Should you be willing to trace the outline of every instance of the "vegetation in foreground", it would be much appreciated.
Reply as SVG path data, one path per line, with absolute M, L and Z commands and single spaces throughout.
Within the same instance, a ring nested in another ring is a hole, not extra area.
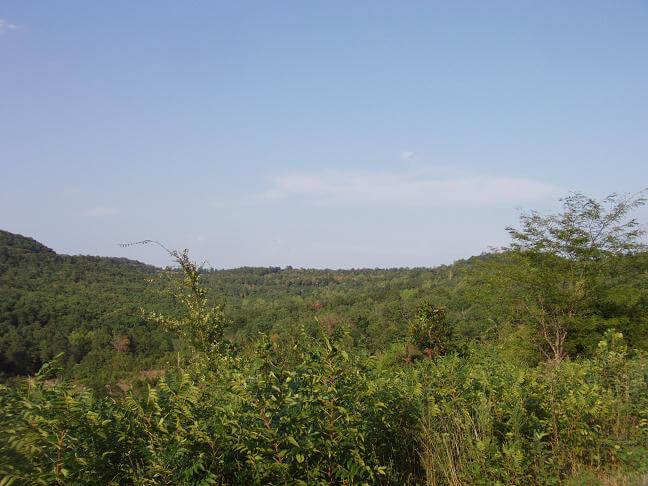
M 642 231 L 628 214 L 645 200 L 612 196 L 601 202 L 576 194 L 566 198 L 563 211 L 555 215 L 523 214 L 520 229 L 509 228 L 514 244 L 501 252 L 436 270 L 394 270 L 376 274 L 361 271 L 312 273 L 287 269 L 283 278 L 328 278 L 335 281 L 321 289 L 287 289 L 277 301 L 293 303 L 283 315 L 270 302 L 253 310 L 255 284 L 227 287 L 248 293 L 235 298 L 222 291 L 222 305 L 215 305 L 208 292 L 237 275 L 202 272 L 184 253 L 172 252 L 181 271 L 171 271 L 170 298 L 156 297 L 139 317 L 167 347 L 144 355 L 129 350 L 134 371 L 154 364 L 163 368 L 148 383 L 116 395 L 74 371 L 85 358 L 70 358 L 68 350 L 28 378 L 12 378 L 0 392 L 0 484 L 640 484 L 648 472 L 648 376 L 647 335 L 648 259 L 641 243 Z M 266 273 L 264 293 L 280 292 L 283 270 Z M 17 348 L 22 344 L 18 322 L 13 329 Z M 124 354 L 110 336 L 110 353 Z M 91 332 L 81 322 L 78 342 Z M 10 375 L 8 353 L 4 351 L 5 372 Z M 128 337 L 129 326 L 117 331 Z

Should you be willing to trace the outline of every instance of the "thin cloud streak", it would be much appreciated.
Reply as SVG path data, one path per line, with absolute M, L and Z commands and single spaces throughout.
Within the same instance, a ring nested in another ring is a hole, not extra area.
M 121 212 L 118 209 L 109 207 L 93 207 L 95 208 L 90 208 L 84 211 L 83 215 L 87 217 L 98 218 L 116 216 Z
M 471 207 L 500 204 L 513 204 L 556 197 L 564 192 L 562 188 L 548 183 L 527 178 L 511 177 L 483 176 L 440 178 L 421 172 L 366 172 L 339 171 L 310 174 L 298 173 L 269 177 L 271 187 L 263 193 L 256 195 L 255 199 L 274 200 L 298 197 L 322 205 L 349 206 L 384 205 L 418 207 L 445 207 L 456 206 Z
M 0 34 L 7 32 L 11 30 L 15 30 L 18 29 L 18 26 L 4 19 L 0 18 Z

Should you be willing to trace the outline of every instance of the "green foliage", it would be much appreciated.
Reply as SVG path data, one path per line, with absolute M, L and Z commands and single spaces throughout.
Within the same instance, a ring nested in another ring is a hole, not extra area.
M 366 358 L 349 354 L 340 343 L 332 342 L 323 336 L 314 340 L 303 333 L 297 344 L 297 356 L 284 358 L 270 339 L 262 340 L 249 372 L 234 389 L 242 405 L 236 412 L 237 421 L 230 434 L 238 439 L 234 447 L 244 453 L 245 461 L 237 472 L 236 482 L 240 484 L 284 484 L 292 481 L 305 484 L 347 484 L 392 482 L 412 474 L 416 464 L 416 455 L 412 445 L 416 440 L 417 409 L 409 405 L 408 389 L 396 379 L 374 372 Z M 408 426 L 404 431 L 398 423 L 386 420 L 386 414 L 398 415 L 400 423 Z M 399 444 L 400 449 L 394 456 L 394 444 Z
M 451 335 L 449 327 L 445 321 L 447 312 L 445 308 L 441 307 L 437 307 L 426 301 L 419 305 L 416 310 L 415 318 L 411 323 L 409 329 L 410 338 L 413 344 L 422 352 L 431 358 L 444 354 L 448 348 Z
M 277 346 L 277 339 L 263 338 L 250 356 L 214 355 L 208 360 L 195 361 L 189 370 L 168 370 L 167 377 L 141 395 L 128 394 L 122 399 L 102 398 L 72 383 L 45 380 L 60 370 L 55 363 L 47 363 L 36 377 L 16 387 L 2 389 L 2 455 L 0 475 L 7 482 L 54 484 L 94 483 L 173 484 L 364 484 L 371 483 L 402 484 L 419 474 L 416 448 L 420 407 L 411 398 L 420 394 L 398 376 L 376 370 L 372 358 L 349 351 L 348 331 L 342 329 L 330 339 L 324 335 L 313 337 L 303 330 L 288 348 Z M 180 293 L 189 315 L 175 331 L 186 333 L 211 321 L 192 321 L 191 316 L 203 317 L 207 303 L 194 265 L 186 259 Z M 212 342 L 200 352 L 213 351 L 217 343 Z
M 417 473 L 416 441 L 419 408 L 411 404 L 411 389 L 397 377 L 374 372 L 369 359 L 352 355 L 326 338 L 313 339 L 302 335 L 296 356 L 279 356 L 270 339 L 263 340 L 256 355 L 249 360 L 221 357 L 209 363 L 218 370 L 194 369 L 193 376 L 179 370 L 140 397 L 129 395 L 121 400 L 94 397 L 92 393 L 67 383 L 48 384 L 37 378 L 13 389 L 3 388 L 0 403 L 2 417 L 0 477 L 31 484 L 129 483 L 140 484 L 339 484 L 383 483 L 402 484 Z
M 507 331 L 511 337 L 518 326 L 538 330 L 537 286 L 553 280 L 540 278 L 538 272 L 527 272 L 533 262 L 524 262 L 513 253 L 488 254 L 433 269 L 343 270 L 339 271 L 267 268 L 245 268 L 230 270 L 200 270 L 200 282 L 206 287 L 206 310 L 216 308 L 212 316 L 223 330 L 223 341 L 247 349 L 260 332 L 289 339 L 302 324 L 312 334 L 321 324 L 333 328 L 348 325 L 354 344 L 373 353 L 384 353 L 393 343 L 408 340 L 408 324 L 414 320 L 418 303 L 428 301 L 447 309 L 446 324 L 452 330 L 451 349 L 460 349 L 472 340 L 498 341 Z M 173 323 L 189 318 L 187 307 L 170 292 L 158 293 L 165 280 L 157 277 L 162 271 L 126 260 L 90 257 L 66 257 L 49 251 L 27 252 L 15 250 L 18 244 L 27 247 L 35 242 L 12 235 L 13 246 L 1 246 L 12 265 L 0 265 L 0 377 L 34 373 L 42 363 L 64 351 L 64 375 L 82 380 L 98 391 L 119 393 L 120 384 L 137 387 L 141 371 L 163 369 L 176 360 L 176 353 L 192 346 L 193 334 L 166 333 L 162 326 L 149 326 L 149 317 L 164 316 Z M 572 321 L 564 347 L 571 356 L 592 354 L 605 329 L 612 327 L 621 330 L 631 346 L 648 348 L 648 279 L 648 253 L 605 259 L 604 271 L 597 278 L 596 292 L 583 301 L 582 314 Z M 526 362 L 533 363 L 541 350 L 548 351 L 539 332 L 525 334 Z M 164 271 L 171 292 L 181 276 L 181 268 Z M 120 352 L 113 344 L 127 336 L 130 345 Z M 560 292 L 553 301 L 560 302 Z M 557 283 L 564 277 L 556 274 Z
M 84 379 L 96 389 L 104 389 L 106 384 L 115 382 L 133 369 L 156 365 L 173 347 L 171 336 L 148 325 L 139 312 L 141 306 L 167 312 L 173 311 L 172 302 L 159 293 L 159 287 L 147 282 L 159 271 L 153 267 L 125 259 L 60 255 L 28 238 L 0 231 L 0 376 L 33 374 L 45 363 L 61 352 L 66 353 L 62 364 L 67 375 Z M 127 336 L 131 345 L 127 351 L 119 352 L 112 344 L 117 336 Z
M 644 234 L 636 219 L 628 219 L 628 213 L 645 204 L 645 198 L 637 196 L 620 197 L 614 193 L 600 202 L 577 193 L 563 199 L 563 212 L 543 216 L 536 212 L 524 213 L 520 216 L 521 229 L 507 228 L 513 241 L 503 256 L 504 265 L 491 263 L 484 266 L 482 291 L 490 294 L 492 299 L 513 307 L 513 318 L 533 326 L 536 330 L 536 342 L 547 358 L 559 361 L 568 355 L 581 353 L 594 343 L 584 341 L 583 336 L 594 336 L 615 322 L 603 322 L 615 316 L 605 312 L 601 304 L 610 293 L 611 288 L 620 289 L 619 275 L 624 277 L 628 283 L 633 276 L 620 273 L 626 261 L 646 246 L 639 240 Z
M 167 272 L 171 286 L 168 291 L 183 310 L 183 314 L 179 316 L 171 316 L 157 312 L 143 312 L 148 320 L 157 323 L 166 331 L 175 333 L 192 346 L 193 350 L 200 351 L 207 357 L 224 349 L 223 335 L 226 322 L 225 316 L 220 306 L 211 304 L 207 298 L 208 291 L 200 282 L 201 268 L 189 259 L 188 250 L 180 252 L 173 251 L 169 252 L 181 269 L 182 275 L 178 279 L 176 272 Z
M 245 358 L 222 355 L 209 362 L 209 367 L 170 371 L 168 376 L 139 396 L 130 394 L 120 400 L 98 396 L 67 381 L 47 381 L 57 366 L 46 367 L 41 374 L 17 386 L 0 389 L 0 479 L 19 484 L 408 484 L 553 484 L 586 471 L 643 471 L 648 465 L 648 357 L 641 355 L 629 356 L 619 332 L 610 332 L 593 359 L 527 368 L 503 361 L 496 351 L 473 349 L 465 359 L 452 354 L 405 369 L 380 369 L 373 358 L 348 350 L 342 343 L 301 333 L 292 348 L 284 349 L 270 338 L 262 338 L 254 355 Z
M 605 256 L 624 254 L 632 254 L 645 249 L 645 245 L 640 240 L 645 233 L 636 218 L 628 219 L 629 214 L 646 203 L 646 189 L 635 195 L 624 195 L 612 194 L 599 201 L 579 193 L 573 193 L 563 199 L 563 212 L 544 216 L 534 211 L 522 214 L 520 218 L 522 229 L 506 228 L 513 240 L 512 249 L 520 251 L 531 251 L 535 253 L 543 253 L 562 258 L 581 262 L 598 260 Z
M 205 270 L 189 260 L 188 253 L 168 251 L 178 265 L 157 277 L 161 271 L 126 260 L 60 256 L 32 240 L 0 231 L 0 367 L 9 385 L 0 385 L 0 484 L 456 484 L 614 484 L 610 478 L 642 478 L 648 470 L 648 253 L 639 253 L 641 229 L 626 215 L 645 200 L 612 196 L 600 203 L 577 194 L 566 198 L 563 213 L 547 216 L 531 213 L 521 216 L 522 230 L 511 229 L 512 248 L 433 269 L 348 270 L 344 271 L 267 268 L 247 268 L 223 271 Z M 402 362 L 402 344 L 436 359 Z
M 644 355 L 629 359 L 620 343 L 621 335 L 613 332 L 607 341 L 601 341 L 599 354 L 593 359 L 576 362 L 565 361 L 535 368 L 525 368 L 502 360 L 496 352 L 491 355 L 476 352 L 467 360 L 451 357 L 439 361 L 428 373 L 428 403 L 423 435 L 423 460 L 427 473 L 427 484 L 555 484 L 583 470 L 599 471 L 611 466 L 637 471 L 647 468 L 648 440 L 646 424 L 648 381 L 648 361 Z

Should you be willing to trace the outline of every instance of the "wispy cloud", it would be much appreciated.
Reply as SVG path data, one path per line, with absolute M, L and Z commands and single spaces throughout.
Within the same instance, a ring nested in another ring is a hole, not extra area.
M 115 208 L 109 207 L 93 207 L 95 208 L 90 208 L 84 211 L 82 215 L 89 217 L 98 218 L 114 216 L 119 214 L 119 210 Z
M 269 178 L 270 186 L 266 191 L 256 196 L 257 199 L 271 200 L 298 197 L 309 200 L 317 204 L 354 206 L 363 205 L 381 205 L 431 207 L 456 206 L 476 206 L 492 204 L 514 204 L 554 197 L 563 193 L 562 189 L 554 185 L 528 178 L 489 176 L 482 176 L 439 178 L 421 171 L 401 172 L 371 172 L 337 171 L 310 174 L 304 173 L 294 173 Z
M 400 154 L 400 158 L 403 160 L 409 160 L 413 158 L 414 158 L 415 154 L 413 151 L 407 150 L 402 150 Z
M 4 19 L 0 18 L 0 34 L 4 33 L 9 31 L 18 29 L 18 26 Z

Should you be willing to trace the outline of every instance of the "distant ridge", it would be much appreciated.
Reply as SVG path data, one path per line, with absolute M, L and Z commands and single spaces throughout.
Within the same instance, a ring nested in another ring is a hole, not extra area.
M 41 258 L 47 259 L 52 257 L 82 259 L 95 262 L 100 260 L 115 263 L 147 268 L 150 270 L 157 270 L 157 267 L 139 261 L 121 257 L 105 257 L 85 255 L 72 255 L 58 254 L 52 249 L 41 243 L 33 238 L 22 235 L 9 232 L 5 230 L 0 230 L 0 263 L 16 264 L 26 259 Z
M 64 351 L 71 366 L 87 357 L 86 364 L 92 377 L 104 365 L 123 358 L 115 349 L 111 341 L 127 334 L 132 343 L 130 351 L 139 355 L 160 355 L 159 349 L 169 349 L 168 339 L 143 320 L 140 309 L 145 304 L 157 310 L 163 298 L 159 296 L 157 285 L 148 283 L 151 277 L 159 272 L 159 268 L 126 258 L 59 254 L 31 237 L 0 230 L 0 376 L 22 375 L 35 373 L 44 362 Z
M 0 251 L 12 252 L 16 254 L 35 253 L 45 253 L 56 254 L 55 251 L 32 238 L 21 235 L 8 232 L 4 230 L 0 230 Z

